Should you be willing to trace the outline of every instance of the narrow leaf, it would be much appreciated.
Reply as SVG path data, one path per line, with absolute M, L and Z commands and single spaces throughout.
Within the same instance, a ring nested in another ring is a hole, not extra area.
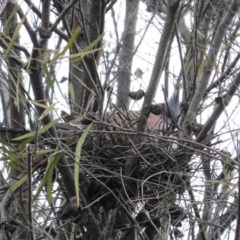
M 50 203 L 51 203 L 52 199 L 52 194 L 51 196 L 52 188 L 52 178 L 54 169 L 57 164 L 57 163 L 61 156 L 60 152 L 57 152 L 55 153 L 49 157 L 48 162 L 48 164 L 44 173 L 44 175 L 39 187 L 36 194 L 35 194 L 33 198 L 33 202 L 37 199 L 44 186 L 47 184 L 47 198 Z
M 15 191 L 16 190 L 25 183 L 27 179 L 27 175 L 24 175 L 21 179 L 16 182 L 10 189 L 11 191 Z
M 37 150 L 36 153 L 37 156 L 47 154 L 53 152 L 54 152 L 58 149 L 39 149 L 41 150 Z
M 74 88 L 72 83 L 69 83 L 68 89 L 71 100 L 72 103 L 75 103 L 75 93 Z
M 46 131 L 54 126 L 58 121 L 62 119 L 62 117 L 60 117 L 52 121 L 46 125 L 42 127 L 38 130 L 38 134 L 42 134 L 46 132 Z M 36 132 L 34 131 L 32 131 L 28 133 L 13 139 L 15 141 L 17 141 L 29 138 L 35 137 Z
M 50 73 L 46 64 L 43 64 L 43 68 L 46 75 L 46 79 L 47 85 L 49 88 L 50 89 L 54 92 L 54 82 Z
M 79 208 L 80 203 L 79 190 L 79 176 L 80 158 L 81 154 L 82 146 L 89 132 L 92 125 L 91 123 L 85 130 L 82 134 L 77 144 L 76 149 L 75 155 L 74 170 L 74 177 L 75 189 L 76 195 L 77 205 Z
M 102 40 L 103 36 L 103 34 L 100 35 L 93 41 L 87 46 L 83 49 L 80 51 L 84 53 L 84 52 L 88 52 L 92 50 L 95 46 L 97 46 L 98 43 Z M 100 50 L 99 48 L 98 50 Z
M 17 80 L 16 85 L 15 83 L 16 93 L 16 97 L 14 99 L 14 103 L 18 110 L 19 112 L 20 102 L 19 98 L 20 94 L 20 90 L 19 92 L 20 84 L 20 80 Z
M 51 164 L 48 170 L 47 179 L 47 199 L 50 205 L 52 202 L 52 196 L 53 180 L 53 173 L 55 169 L 55 167 L 57 163 L 56 159 L 53 164 Z
M 57 60 L 62 56 L 70 49 L 77 37 L 81 30 L 80 26 L 79 28 L 78 26 L 73 33 L 73 34 L 67 43 L 67 44 L 61 52 L 56 53 L 52 60 L 49 61 L 54 62 Z
M 48 107 L 47 105 L 34 101 L 30 100 L 26 100 L 29 102 L 35 105 L 44 109 Z
M 82 60 L 85 56 L 91 54 L 89 53 L 93 53 L 96 52 L 100 50 L 100 48 L 96 49 L 90 50 L 89 51 L 85 51 L 81 50 L 80 52 L 74 53 L 70 55 L 69 56 L 69 60 L 72 62 L 78 62 Z
M 5 53 L 5 58 L 8 56 L 15 42 L 19 35 L 19 30 L 20 32 L 21 26 L 22 26 L 24 21 L 25 21 L 24 17 L 17 25 L 12 37 L 11 36 L 10 44 L 9 42 L 8 47 Z
M 57 103 L 54 103 L 49 106 L 47 106 L 45 110 L 44 110 L 39 118 L 39 120 L 41 120 L 47 116 L 54 108 Z

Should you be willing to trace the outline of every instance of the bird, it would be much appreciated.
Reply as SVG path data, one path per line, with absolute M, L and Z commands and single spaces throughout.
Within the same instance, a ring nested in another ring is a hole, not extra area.
M 142 99 L 145 94 L 145 92 L 141 89 L 137 90 L 139 91 L 133 91 L 128 93 L 128 96 L 132 99 L 137 101 L 138 100 Z
M 154 115 L 167 114 L 168 112 L 168 111 L 167 107 L 165 103 L 159 103 L 157 104 L 151 104 L 150 107 L 150 112 L 154 114 Z

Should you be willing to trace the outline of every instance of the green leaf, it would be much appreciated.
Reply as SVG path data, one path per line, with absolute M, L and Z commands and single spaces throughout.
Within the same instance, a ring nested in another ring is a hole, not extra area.
M 58 121 L 62 119 L 62 117 L 60 117 L 52 121 L 46 125 L 42 127 L 38 130 L 38 134 L 40 134 L 40 135 L 45 133 L 48 130 L 54 126 Z M 13 139 L 14 141 L 18 141 L 30 138 L 33 138 L 34 140 L 36 132 L 34 131 L 32 131 L 28 133 Z
M 102 49 L 100 48 L 93 48 L 102 40 L 103 34 L 102 34 L 99 36 L 92 42 L 89 45 L 82 49 L 78 52 L 72 53 L 68 55 L 70 56 L 64 56 L 64 55 L 68 49 L 69 50 L 75 40 L 76 37 L 75 32 L 67 44 L 64 48 L 60 53 L 56 53 L 52 60 L 49 61 L 51 62 L 55 62 L 58 60 L 64 59 L 65 58 L 69 58 L 70 61 L 75 62 L 79 62 L 87 55 L 91 53 L 97 52 L 98 51 Z M 78 32 L 77 33 L 78 35 Z
M 19 106 L 20 108 L 20 98 L 19 100 L 20 92 L 20 88 L 19 90 L 20 86 L 20 80 L 17 80 L 17 82 L 13 84 L 15 84 L 16 93 L 16 97 L 14 99 L 14 103 L 18 110 L 19 111 L 20 111 Z
M 87 46 L 83 49 L 82 48 L 81 52 L 86 53 L 90 52 L 95 46 L 97 46 L 98 43 L 102 40 L 103 36 L 103 34 L 100 35 L 93 41 Z M 98 50 L 100 50 L 99 48 Z
M 61 152 L 58 151 L 51 155 L 48 160 L 48 164 L 44 173 L 44 175 L 39 187 L 36 194 L 35 194 L 33 198 L 33 202 L 37 199 L 44 186 L 47 184 L 47 198 L 50 204 L 52 201 L 52 178 L 54 169 L 58 162 L 61 156 Z
M 46 79 L 47 85 L 49 88 L 50 89 L 54 92 L 54 82 L 50 73 L 46 64 L 43 64 L 43 68 L 46 75 Z
M 35 101 L 31 100 L 27 100 L 28 102 L 44 109 L 45 109 L 49 106 L 48 105 L 40 103 L 40 102 Z
M 80 203 L 79 190 L 79 176 L 80 158 L 81 154 L 82 146 L 91 128 L 92 124 L 90 124 L 85 130 L 82 134 L 77 144 L 76 149 L 75 155 L 74 170 L 74 179 L 75 189 L 76 195 L 77 205 L 79 208 Z
M 70 55 L 69 54 L 69 59 L 73 62 L 78 62 L 82 60 L 83 58 L 84 57 L 89 54 L 92 53 L 96 52 L 100 50 L 100 48 L 94 49 L 95 45 L 96 47 L 98 43 L 102 40 L 103 36 L 103 34 L 100 35 L 93 41 L 87 46 L 79 51 L 78 53 L 74 53 Z
M 12 143 L 7 142 L 7 141 L 0 137 L 0 144 L 4 145 L 5 146 L 12 147 Z
M 58 149 L 39 149 L 41 150 L 37 150 L 36 153 L 37 156 L 47 154 L 53 152 L 54 152 Z
M 68 89 L 71 100 L 72 103 L 75 103 L 75 93 L 74 88 L 72 83 L 69 83 Z
M 34 136 L 24 139 L 26 140 L 21 140 L 21 142 L 17 145 L 22 148 L 23 147 L 27 145 L 28 144 L 32 143 L 36 137 L 35 134 Z
M 21 179 L 16 182 L 10 189 L 11 191 L 15 191 L 16 190 L 25 183 L 27 179 L 27 175 L 24 175 Z
M 50 205 L 52 202 L 52 196 L 53 180 L 53 174 L 56 164 L 57 166 L 57 162 L 59 159 L 58 157 L 57 161 L 55 160 L 49 167 L 47 175 L 46 173 L 47 181 L 47 199 Z
M 54 62 L 58 60 L 61 56 L 65 55 L 65 54 L 71 47 L 79 34 L 81 30 L 80 26 L 79 28 L 78 26 L 73 33 L 73 35 L 72 35 L 67 43 L 67 44 L 61 52 L 57 52 L 53 58 L 53 59 L 49 61 Z

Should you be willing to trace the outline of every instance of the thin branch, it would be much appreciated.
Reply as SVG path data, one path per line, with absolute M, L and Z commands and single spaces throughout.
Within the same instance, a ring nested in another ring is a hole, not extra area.
M 119 53 L 118 77 L 117 85 L 118 83 L 117 92 L 117 100 L 116 104 L 117 108 L 128 109 L 129 107 L 130 100 L 128 96 L 128 93 L 130 89 L 131 77 L 132 64 L 132 60 L 134 55 L 134 47 L 135 35 L 138 14 L 139 4 L 139 0 L 126 0 L 125 15 L 124 26 L 124 30 L 122 34 L 122 40 L 121 47 Z
M 206 64 L 204 67 L 204 71 L 200 80 L 197 88 L 189 108 L 187 113 L 186 116 L 186 121 L 193 122 L 194 122 L 197 114 L 199 105 L 201 101 L 207 86 L 213 70 L 215 65 L 216 65 L 216 57 L 219 51 L 220 47 L 222 43 L 222 40 L 225 35 L 228 28 L 228 26 L 232 21 L 237 11 L 237 4 L 238 0 L 233 0 L 232 3 L 224 17 L 218 26 L 216 33 L 214 36 L 213 42 L 208 54 L 206 58 Z
M 21 6 L 15 5 L 18 7 L 17 12 L 21 20 L 22 18 L 23 22 L 23 23 L 26 29 L 33 44 L 33 45 L 37 46 L 39 45 L 39 41 L 38 41 L 36 33 L 31 26 L 26 17 L 26 15 L 22 10 L 20 7 Z
M 111 0 L 106 3 L 107 7 L 106 8 L 106 12 L 110 11 L 108 10 L 113 10 L 113 7 L 117 1 L 118 0 Z M 109 4 L 109 2 L 110 2 L 110 3 Z M 110 5 L 107 5 L 108 4 Z
M 39 9 L 40 8 L 38 8 L 33 4 L 31 0 L 25 0 L 26 3 L 33 12 L 40 18 L 42 18 L 42 15 Z M 59 29 L 55 28 L 53 31 L 66 41 L 70 40 L 69 39 L 67 35 L 62 31 Z M 50 28 L 52 26 L 51 22 L 50 24 Z
M 88 76 L 89 74 L 88 78 L 91 74 L 91 78 L 90 78 L 95 89 L 96 96 L 100 99 L 98 99 L 100 104 L 101 104 L 101 97 L 103 96 L 104 91 L 102 87 L 102 86 L 97 69 L 96 63 L 97 59 L 96 60 L 93 53 L 90 53 L 91 58 L 89 60 L 89 64 L 86 64 L 86 60 L 83 60 L 83 67 L 86 72 L 88 71 L 88 66 L 91 64 L 92 69 L 94 72 L 90 74 L 89 72 Z M 90 44 L 90 42 L 87 29 L 84 15 L 82 7 L 82 5 L 80 5 L 80 11 L 79 11 L 83 25 L 83 28 L 86 36 L 86 40 L 88 45 Z M 103 21 L 105 20 L 101 19 L 99 19 L 99 21 Z M 101 32 L 98 34 L 102 34 L 103 32 Z M 93 78 L 93 76 L 95 78 L 95 82 Z M 101 17 L 105 18 L 102 16 L 99 17 L 101 18 Z M 102 8 L 101 11 L 103 11 Z M 102 4 L 101 2 L 100 5 Z M 100 8 L 102 7 L 101 5 Z M 103 29 L 101 30 L 103 31 Z
M 191 188 L 190 182 L 191 181 L 187 180 L 188 191 L 191 201 L 195 215 L 198 223 L 199 229 L 199 233 L 201 237 L 201 240 L 206 240 L 206 237 L 203 225 L 201 222 L 200 212 L 197 206 L 195 198 L 193 192 Z
M 215 123 L 225 108 L 229 103 L 231 99 L 235 93 L 237 91 L 240 84 L 240 74 L 239 72 L 232 84 L 229 88 L 229 90 L 227 91 L 225 96 L 223 96 L 222 103 L 218 104 L 217 105 L 212 114 L 204 125 L 202 129 L 198 135 L 196 139 L 196 142 L 201 142 L 207 135 L 209 131 Z
M 147 117 L 149 114 L 149 107 L 155 95 L 156 91 L 163 69 L 167 52 L 169 47 L 169 39 L 171 38 L 172 32 L 177 14 L 178 6 L 180 1 L 178 0 L 170 4 L 166 18 L 158 49 L 150 80 L 145 96 L 143 105 L 141 111 L 138 126 L 138 130 L 142 132 L 143 131 L 144 131 L 145 126 Z
M 79 0 L 72 0 L 63 10 L 59 15 L 55 22 L 52 24 L 50 29 L 48 30 L 51 32 L 55 31 L 56 30 L 58 25 L 61 20 L 62 22 L 62 20 L 68 12 L 78 1 Z
M 30 57 L 30 53 L 29 52 L 24 46 L 20 45 L 19 44 L 15 42 L 13 46 L 13 48 L 15 48 L 17 50 L 21 51 L 25 54 L 26 58 L 29 58 Z M 4 35 L 2 35 L 0 39 L 0 44 L 3 48 L 7 49 L 8 45 L 11 41 L 11 40 L 8 36 Z
M 32 152 L 32 147 L 33 146 L 29 145 L 27 147 L 27 156 L 28 174 L 28 215 L 29 227 L 29 231 L 30 239 L 33 240 L 34 240 L 33 222 L 32 215 L 32 159 L 33 161 L 32 156 L 33 150 Z
M 217 225 L 214 229 L 214 231 L 210 239 L 210 240 L 214 240 L 219 239 L 219 235 L 220 237 L 229 227 L 237 217 L 237 208 L 239 208 L 238 201 L 237 203 L 237 198 L 235 198 L 233 203 L 230 204 L 230 205 L 219 218 L 220 218 L 220 225 Z M 236 225 L 236 231 L 235 240 L 239 240 L 238 234 L 239 230 Z
M 238 62 L 240 58 L 240 53 L 237 54 L 237 55 L 230 65 L 225 71 L 225 72 L 222 73 L 220 77 L 207 88 L 203 96 L 203 98 L 206 98 L 208 93 L 214 88 L 218 86 L 219 86 L 220 83 L 224 82 L 224 80 L 225 80 L 229 77 L 231 73 L 233 73 L 232 71 L 234 67 L 235 67 Z

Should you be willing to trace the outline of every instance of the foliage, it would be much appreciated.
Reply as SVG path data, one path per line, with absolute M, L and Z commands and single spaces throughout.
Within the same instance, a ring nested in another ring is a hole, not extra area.
M 0 217 L 1 223 L 0 239 L 186 239 L 239 239 L 240 228 L 239 191 L 239 93 L 240 78 L 239 67 L 239 47 L 240 7 L 237 0 L 225 1 L 184 0 L 164 1 L 145 0 L 55 1 L 9 1 L 3 0 L 0 5 L 1 24 L 0 43 L 1 58 L 0 85 L 2 118 L 0 127 L 1 171 Z

